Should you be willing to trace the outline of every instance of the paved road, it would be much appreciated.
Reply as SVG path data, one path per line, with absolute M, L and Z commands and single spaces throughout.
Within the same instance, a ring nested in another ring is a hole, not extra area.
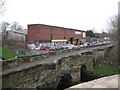
M 43 59 L 31 62 L 25 63 L 14 68 L 13 68 L 6 70 L 2 71 L 2 75 L 4 75 L 8 73 L 16 71 L 21 71 L 19 70 L 25 69 L 31 67 L 33 67 L 40 64 L 45 63 L 51 63 L 55 61 L 56 59 L 69 56 L 78 54 L 86 52 L 91 50 L 98 49 L 104 49 L 104 48 L 112 46 L 113 45 L 102 45 L 104 46 L 99 46 L 87 48 L 77 51 L 71 52 L 65 54 L 59 55 L 54 55 L 48 58 Z
M 35 55 L 48 53 L 48 51 L 46 50 L 31 50 L 26 53 L 29 55 Z
M 65 89 L 66 90 L 89 90 L 88 87 L 89 88 L 94 88 L 94 89 L 95 90 L 104 90 L 102 89 L 106 90 L 106 88 L 109 88 L 107 90 L 118 90 L 119 87 L 120 90 L 120 86 L 117 84 L 119 84 L 118 81 L 120 77 L 120 75 L 114 75 L 110 76 L 104 77 L 90 81 L 76 85 L 73 86 L 69 88 Z M 91 90 L 94 90 L 92 89 L 90 89 Z M 116 87 L 117 89 L 115 89 Z

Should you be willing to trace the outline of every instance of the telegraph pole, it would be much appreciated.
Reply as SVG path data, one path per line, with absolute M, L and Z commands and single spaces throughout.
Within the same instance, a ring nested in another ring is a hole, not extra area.
M 52 25 L 51 28 L 50 33 L 50 37 L 51 39 L 50 44 L 52 44 L 53 35 L 52 32 Z
M 120 0 L 118 3 L 118 64 L 120 68 L 120 61 L 119 63 L 120 55 Z

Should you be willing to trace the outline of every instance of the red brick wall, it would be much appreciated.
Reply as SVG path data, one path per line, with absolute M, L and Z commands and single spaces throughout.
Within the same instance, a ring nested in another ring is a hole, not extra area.
M 51 27 L 49 26 L 43 25 L 37 24 L 39 25 L 28 25 L 28 40 L 39 40 L 37 39 L 42 40 L 50 40 L 51 36 L 50 34 L 51 30 Z
M 69 40 L 71 35 L 72 37 L 73 35 L 74 39 L 83 39 L 82 35 L 83 31 L 74 29 L 65 29 L 66 39 L 67 39 Z M 81 35 L 75 34 L 75 31 L 80 32 L 81 32 Z
M 75 31 L 81 32 L 83 32 L 75 29 L 71 29 L 59 27 L 53 26 L 52 27 L 47 25 L 35 24 L 31 25 L 28 25 L 28 40 L 51 40 L 51 27 L 52 29 L 52 39 L 64 39 L 64 38 L 68 40 L 70 40 L 70 36 L 73 36 L 75 40 L 76 39 L 78 38 L 81 39 L 82 37 L 82 35 L 77 35 L 76 36 Z
M 69 41 L 71 35 L 72 36 L 74 37 L 75 35 L 74 31 L 75 33 L 75 31 L 70 29 L 66 29 L 65 32 L 66 36 L 66 40 L 67 38 Z
M 53 39 L 64 39 L 64 29 L 59 27 L 52 27 L 52 31 Z
M 83 33 L 82 35 L 83 31 L 79 30 L 76 30 L 74 31 L 81 32 L 81 35 L 75 34 L 76 39 L 82 39 L 83 37 L 82 38 Z

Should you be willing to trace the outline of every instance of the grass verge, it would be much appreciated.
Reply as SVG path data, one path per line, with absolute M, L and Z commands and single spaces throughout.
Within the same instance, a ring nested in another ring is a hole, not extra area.
M 117 67 L 105 65 L 97 64 L 99 65 L 95 65 L 93 69 L 93 71 L 97 74 L 104 76 L 107 76 L 111 75 L 120 74 L 120 71 Z
M 14 57 L 18 56 L 20 56 L 15 53 L 3 47 L 0 47 L 0 57 L 2 57 L 6 59 L 16 58 Z

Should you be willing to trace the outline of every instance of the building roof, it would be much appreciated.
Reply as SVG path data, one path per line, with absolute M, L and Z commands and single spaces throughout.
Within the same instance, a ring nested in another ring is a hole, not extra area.
M 10 31 L 8 32 L 12 32 L 20 34 L 27 35 L 27 30 L 16 30 L 14 31 Z
M 72 28 L 68 28 L 57 26 L 55 26 L 43 24 L 30 24 L 27 26 L 31 25 L 29 26 L 34 25 L 38 25 L 47 26 L 51 27 L 52 26 L 53 27 L 66 29 L 73 30 L 81 31 L 82 32 L 87 32 L 83 30 L 74 29 Z

